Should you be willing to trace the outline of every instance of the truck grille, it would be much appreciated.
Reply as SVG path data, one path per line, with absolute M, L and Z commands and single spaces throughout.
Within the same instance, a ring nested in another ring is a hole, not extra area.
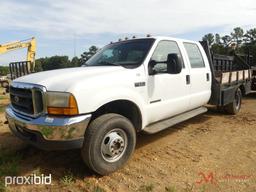
M 43 102 L 42 93 L 39 89 L 29 88 L 19 88 L 10 86 L 10 96 L 12 107 L 18 111 L 19 112 L 32 116 L 36 115 L 42 112 L 43 112 Z

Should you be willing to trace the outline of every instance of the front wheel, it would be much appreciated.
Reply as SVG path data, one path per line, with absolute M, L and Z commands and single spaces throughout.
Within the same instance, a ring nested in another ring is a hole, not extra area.
M 86 130 L 84 142 L 81 153 L 84 161 L 88 167 L 97 173 L 101 175 L 106 175 L 115 171 L 122 167 L 126 163 L 133 152 L 135 147 L 136 141 L 136 132 L 134 127 L 130 121 L 126 118 L 120 115 L 111 113 L 113 114 L 106 114 L 99 117 L 94 120 L 93 121 Z
M 230 114 L 236 115 L 234 114 L 236 114 L 240 111 L 241 107 L 242 99 L 242 93 L 240 89 L 241 88 L 238 88 L 235 93 L 234 99 L 232 103 L 231 103 L 226 106 L 225 105 L 225 110 Z

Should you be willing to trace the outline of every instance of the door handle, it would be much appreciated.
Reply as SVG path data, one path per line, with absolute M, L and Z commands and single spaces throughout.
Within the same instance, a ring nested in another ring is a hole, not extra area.
M 186 83 L 187 85 L 190 84 L 190 75 L 186 75 Z
M 210 80 L 210 76 L 209 73 L 206 73 L 206 80 L 209 81 Z

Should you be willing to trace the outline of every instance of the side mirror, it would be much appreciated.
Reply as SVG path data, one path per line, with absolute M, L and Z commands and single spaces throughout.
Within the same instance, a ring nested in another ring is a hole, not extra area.
M 154 68 L 157 63 L 156 61 L 152 60 L 151 60 L 148 65 L 148 69 L 149 75 L 155 75 L 156 73 L 154 70 Z
M 177 55 L 179 54 L 172 53 L 174 54 L 168 54 L 167 61 L 167 73 L 172 74 L 179 74 L 182 70 L 182 63 L 181 58 Z

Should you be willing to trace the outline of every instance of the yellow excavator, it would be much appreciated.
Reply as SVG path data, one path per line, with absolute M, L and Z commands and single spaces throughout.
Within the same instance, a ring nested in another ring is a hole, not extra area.
M 3 54 L 12 51 L 20 49 L 27 48 L 27 61 L 15 62 L 10 63 L 9 67 L 11 76 L 11 79 L 14 79 L 21 76 L 34 72 L 35 65 L 36 45 L 36 40 L 33 36 L 32 38 L 26 40 L 18 41 L 2 44 L 0 44 L 0 54 Z

